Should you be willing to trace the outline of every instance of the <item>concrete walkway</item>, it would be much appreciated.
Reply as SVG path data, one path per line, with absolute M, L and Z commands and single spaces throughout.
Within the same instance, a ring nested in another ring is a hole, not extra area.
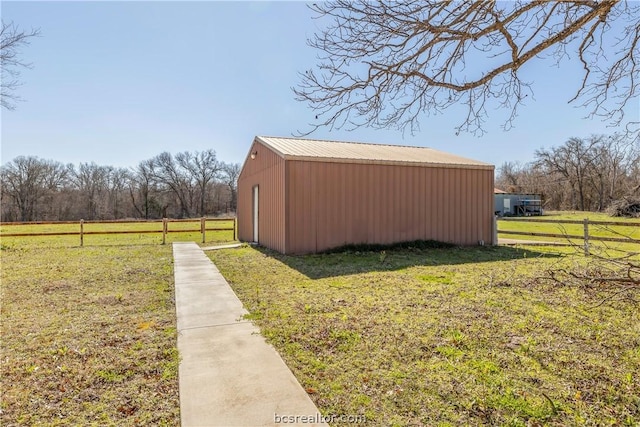
M 506 238 L 498 238 L 498 245 L 506 245 L 510 246 L 515 245 L 540 246 L 573 246 L 569 243 L 565 242 L 536 241 L 532 240 L 512 239 Z
M 192 242 L 173 244 L 178 341 L 177 345 L 180 355 L 179 378 L 181 421 L 183 427 L 200 426 L 258 426 L 295 425 L 296 415 L 300 425 L 328 425 L 306 421 L 320 419 L 319 412 L 313 403 L 274 348 L 265 342 L 257 327 L 242 318 L 247 312 L 224 278 L 198 245 Z
M 215 250 L 225 249 L 238 248 L 242 246 L 242 244 L 240 243 L 236 243 L 234 244 L 218 245 L 214 246 L 204 247 L 200 248 L 204 251 Z

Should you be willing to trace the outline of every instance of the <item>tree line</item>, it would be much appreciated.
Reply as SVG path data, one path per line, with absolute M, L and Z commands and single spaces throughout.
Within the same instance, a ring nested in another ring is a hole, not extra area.
M 638 139 L 617 134 L 612 136 L 594 135 L 587 138 L 570 138 L 562 145 L 548 149 L 540 149 L 536 151 L 532 162 L 525 164 L 514 162 L 506 162 L 498 170 L 496 178 L 496 187 L 508 192 L 519 193 L 538 194 L 542 195 L 544 208 L 554 210 L 604 211 L 613 203 L 626 198 L 640 199 L 640 145 Z
M 199 217 L 235 212 L 237 204 L 237 182 L 241 165 L 218 160 L 214 149 L 200 152 L 181 152 L 175 155 L 164 152 L 131 168 L 123 168 L 86 163 L 76 166 L 30 156 L 17 157 L 0 168 L 1 221 L 105 220 L 131 218 L 150 219 L 166 217 L 173 218 Z M 498 169 L 495 186 L 508 192 L 538 194 L 542 195 L 545 209 L 562 210 L 604 211 L 613 203 L 624 198 L 640 198 L 640 145 L 637 140 L 616 134 L 611 136 L 595 135 L 585 138 L 571 138 L 560 146 L 537 150 L 531 163 L 506 162 Z
M 213 149 L 200 152 L 183 151 L 175 155 L 164 152 L 150 159 L 142 161 L 135 167 L 127 168 L 99 165 L 95 163 L 65 164 L 32 156 L 20 156 L 0 167 L 1 221 L 109 220 L 131 218 L 143 219 L 200 217 L 235 212 L 237 200 L 237 179 L 240 172 L 240 165 L 236 163 L 226 163 L 218 159 Z

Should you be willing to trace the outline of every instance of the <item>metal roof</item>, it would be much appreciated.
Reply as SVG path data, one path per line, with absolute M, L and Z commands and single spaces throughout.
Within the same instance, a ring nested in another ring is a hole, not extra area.
M 425 165 L 445 167 L 459 167 L 481 169 L 494 169 L 493 165 L 425 147 L 374 144 L 370 143 L 343 142 L 311 139 L 289 138 L 257 136 L 256 140 L 273 150 L 285 159 L 315 161 L 353 163 L 386 164 Z

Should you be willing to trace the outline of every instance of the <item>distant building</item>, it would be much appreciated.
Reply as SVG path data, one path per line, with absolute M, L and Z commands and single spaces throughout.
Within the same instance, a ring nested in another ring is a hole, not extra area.
M 499 216 L 528 216 L 543 215 L 541 195 L 533 194 L 529 194 L 509 193 L 494 187 L 494 213 Z
M 238 178 L 238 230 L 240 240 L 257 243 L 285 254 L 313 253 L 349 244 L 383 244 L 419 240 L 435 240 L 462 245 L 493 244 L 493 221 L 492 198 L 494 166 L 429 148 L 257 136 L 254 140 Z

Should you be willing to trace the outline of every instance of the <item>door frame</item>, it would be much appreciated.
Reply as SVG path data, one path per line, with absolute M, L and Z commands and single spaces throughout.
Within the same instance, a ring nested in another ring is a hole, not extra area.
M 259 243 L 259 186 L 255 185 L 252 189 L 252 214 L 253 242 Z

